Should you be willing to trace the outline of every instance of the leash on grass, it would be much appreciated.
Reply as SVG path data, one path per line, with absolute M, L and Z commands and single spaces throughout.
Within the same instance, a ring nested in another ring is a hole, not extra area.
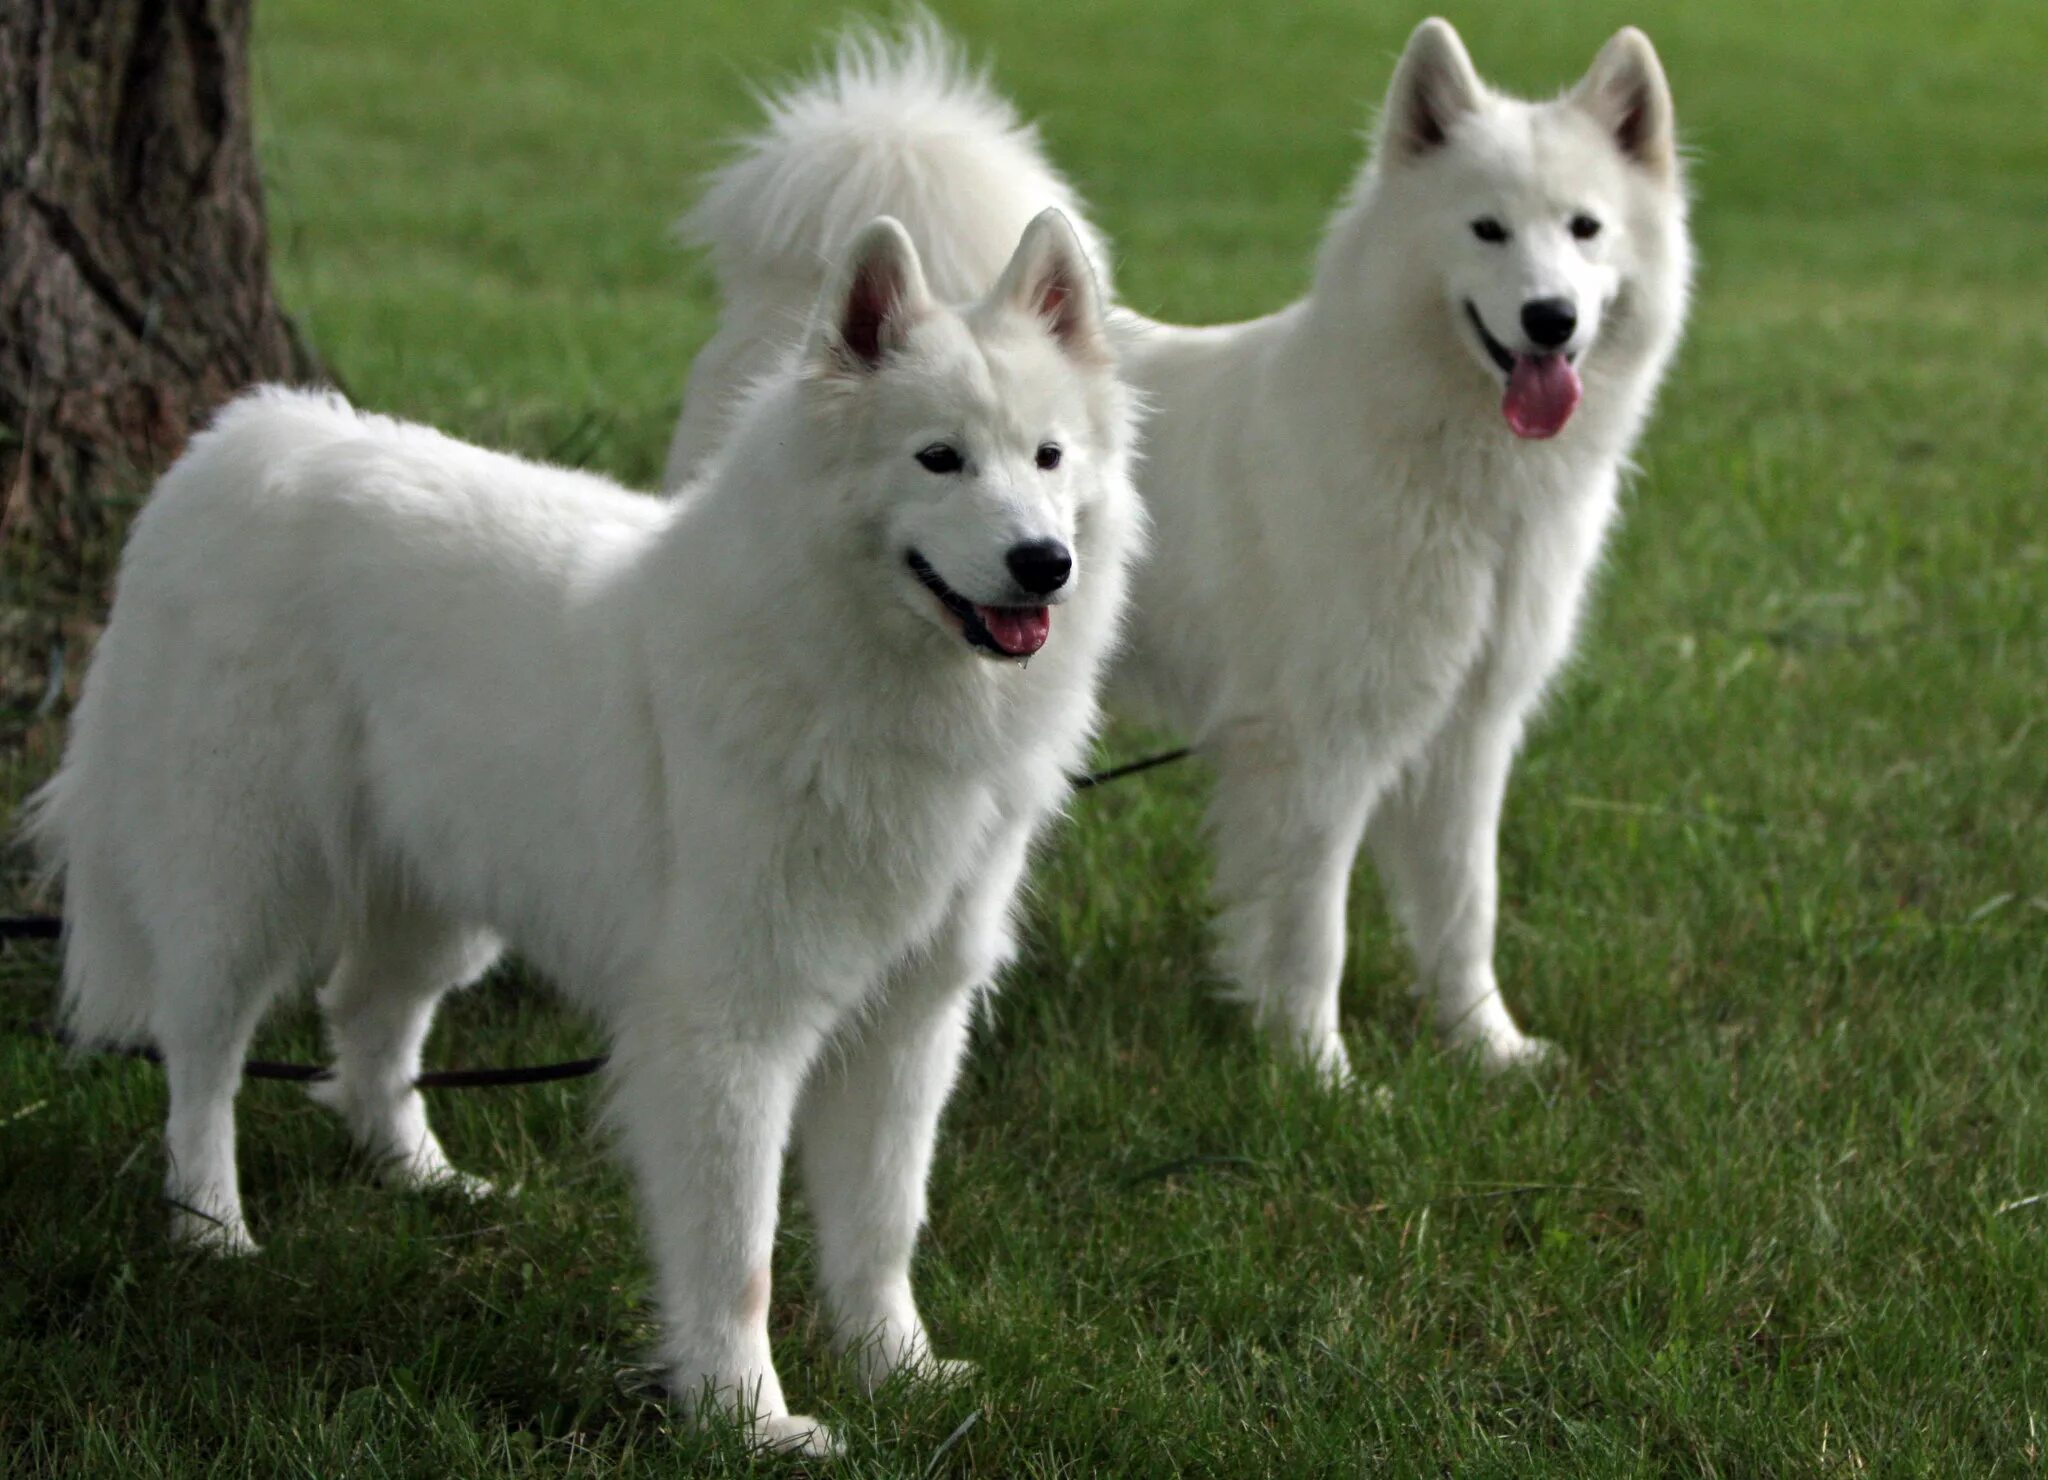
M 586 1058 L 531 1066 L 506 1066 L 426 1071 L 413 1082 L 420 1089 L 520 1086 L 586 1077 L 605 1067 L 608 1054 Z M 330 1067 L 305 1063 L 254 1059 L 245 1061 L 242 1070 L 245 1078 L 303 1083 L 322 1083 L 333 1076 Z M 32 1022 L 12 1025 L 19 1034 L 72 1047 L 71 1035 Z M 112 1046 L 97 1050 L 158 1064 L 163 1061 L 157 1049 L 146 1046 Z M 0 920 L 0 927 L 13 922 Z
M 588 1077 L 605 1067 L 610 1055 L 536 1065 L 518 1065 L 427 1071 L 414 1080 L 415 1089 L 457 1089 L 522 1086 Z M 1068 778 L 1074 791 L 1089 790 L 1184 759 L 1192 753 L 1191 747 L 1182 747 L 1099 771 Z M 304 1083 L 319 1083 L 332 1077 L 329 1067 L 303 1063 L 252 1059 L 243 1063 L 245 1078 Z M 0 941 L 59 939 L 63 927 L 60 916 L 0 916 Z M 33 1023 L 14 1025 L 20 1034 L 72 1046 L 70 1035 Z M 159 1064 L 162 1056 L 155 1048 L 129 1045 L 103 1050 Z

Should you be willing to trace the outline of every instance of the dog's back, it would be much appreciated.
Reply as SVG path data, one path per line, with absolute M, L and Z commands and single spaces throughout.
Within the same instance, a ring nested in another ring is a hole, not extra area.
M 451 810 L 410 806 L 407 787 L 440 785 L 441 768 L 408 753 L 426 741 L 445 745 L 467 732 L 541 757 L 574 753 L 585 706 L 535 704 L 536 673 L 555 694 L 580 676 L 562 638 L 589 573 L 633 550 L 666 515 L 662 505 L 604 482 L 469 447 L 426 428 L 358 414 L 338 397 L 273 389 L 256 391 L 225 409 L 164 477 L 135 525 L 123 559 L 116 609 L 94 657 L 62 769 L 35 799 L 27 827 L 48 868 L 68 874 L 64 1013 L 84 1041 L 135 1042 L 147 1035 L 152 958 L 171 936 L 224 932 L 312 941 L 326 933 L 325 921 L 215 919 L 220 901 L 239 897 L 221 875 L 241 868 L 301 870 L 315 857 L 343 885 L 406 835 L 410 819 Z M 462 815 L 516 821 L 534 812 L 520 776 L 508 771 Z M 160 861 L 201 837 L 209 841 L 175 871 Z

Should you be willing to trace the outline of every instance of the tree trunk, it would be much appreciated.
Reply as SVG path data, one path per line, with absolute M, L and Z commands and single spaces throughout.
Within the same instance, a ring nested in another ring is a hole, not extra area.
M 318 368 L 296 340 L 272 293 L 260 178 L 253 146 L 247 60 L 251 0 L 0 0 L 0 557 L 16 576 L 31 564 L 45 596 L 94 604 L 133 493 L 179 452 L 190 432 L 223 400 L 254 380 L 310 378 Z

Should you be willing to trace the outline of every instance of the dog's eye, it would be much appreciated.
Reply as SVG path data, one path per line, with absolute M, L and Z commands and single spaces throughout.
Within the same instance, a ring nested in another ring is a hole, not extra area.
M 1035 462 L 1038 469 L 1050 471 L 1060 466 L 1063 454 L 1062 450 L 1057 444 L 1047 443 L 1040 445 L 1036 452 Z
M 964 466 L 964 460 L 959 450 L 949 444 L 937 443 L 927 447 L 916 454 L 916 460 L 927 470 L 935 474 L 949 474 L 961 471 Z
M 1471 230 L 1480 241 L 1490 244 L 1503 244 L 1509 239 L 1509 231 L 1497 218 L 1485 217 L 1471 222 Z
M 1571 234 L 1578 240 L 1585 241 L 1596 237 L 1602 229 L 1602 224 L 1597 218 L 1581 213 L 1572 218 L 1570 225 Z

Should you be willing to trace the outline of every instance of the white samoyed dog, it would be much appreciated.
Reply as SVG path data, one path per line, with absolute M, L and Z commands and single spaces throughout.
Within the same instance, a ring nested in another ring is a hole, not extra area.
M 178 1239 L 227 1251 L 253 1250 L 236 1181 L 233 1108 L 244 1053 L 264 1007 L 302 972 L 321 970 L 334 1072 L 317 1093 L 402 1181 L 454 1179 L 413 1084 L 436 1001 L 513 946 L 602 1018 L 613 1048 L 611 1112 L 637 1180 L 657 1275 L 667 1382 L 680 1404 L 735 1412 L 758 1442 L 823 1451 L 827 1430 L 787 1408 L 768 1345 L 770 1259 L 785 1142 L 798 1141 L 830 1324 L 871 1383 L 898 1371 L 940 1376 L 908 1282 L 935 1135 L 978 997 L 1013 951 L 1009 918 L 1033 839 L 1060 808 L 1097 723 L 1096 681 L 1112 647 L 1143 520 L 1131 483 L 1131 400 L 1113 374 L 1093 272 L 1071 227 L 1051 210 L 1031 221 L 992 291 L 960 311 L 935 299 L 903 228 L 879 219 L 847 241 L 802 342 L 752 389 L 701 479 L 670 503 L 355 411 L 333 396 L 261 389 L 228 407 L 164 477 L 136 523 L 61 770 L 36 800 L 30 830 L 66 878 L 64 1008 L 82 1041 L 155 1043 L 169 1075 L 168 1190 Z
M 1499 821 L 1509 770 L 1528 719 L 1568 653 L 1625 466 L 1681 332 L 1692 264 L 1671 98 L 1655 50 L 1638 30 L 1617 33 L 1569 92 L 1536 104 L 1500 95 L 1481 81 L 1452 27 L 1434 18 L 1418 26 L 1396 68 L 1369 159 L 1327 231 L 1306 298 L 1248 324 L 1186 329 L 1120 314 L 1111 324 L 1125 376 L 1150 406 L 1140 484 L 1154 529 L 1152 555 L 1134 584 L 1131 639 L 1111 683 L 1112 700 L 1183 731 L 1217 773 L 1210 815 L 1225 972 L 1262 1025 L 1336 1080 L 1349 1073 L 1338 1017 L 1349 875 L 1363 839 L 1405 923 L 1440 1033 L 1498 1069 L 1544 1056 L 1503 1004 L 1493 965 Z M 668 473 L 673 484 L 700 465 L 742 382 L 734 370 L 771 354 L 829 258 L 867 212 L 893 212 L 954 287 L 986 269 L 1005 233 L 1048 204 L 1075 216 L 1075 198 L 1017 116 L 926 22 L 894 42 L 852 37 L 829 72 L 771 99 L 768 123 L 715 178 L 684 232 L 710 248 L 727 300 L 721 331 L 695 366 Z

